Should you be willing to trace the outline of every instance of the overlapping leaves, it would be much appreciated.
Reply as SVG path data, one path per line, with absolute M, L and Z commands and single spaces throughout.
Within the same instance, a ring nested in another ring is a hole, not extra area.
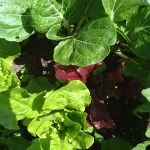
M 0 33 L 0 37 L 6 39 L 10 41 L 17 41 L 19 42 L 23 40 L 28 38 L 33 32 L 33 30 L 39 32 L 44 33 L 48 32 L 47 37 L 51 39 L 58 36 L 59 37 L 58 33 L 61 28 L 65 28 L 68 32 L 69 33 L 70 28 L 69 24 L 79 21 L 84 14 L 87 5 L 86 0 L 82 1 L 72 0 L 58 0 L 60 1 L 46 0 L 43 1 L 39 0 L 35 0 L 29 3 L 29 2 L 24 0 L 22 1 L 17 0 L 13 1 L 8 1 L 0 0 L 1 5 L 0 6 L 0 29 L 1 29 Z M 55 35 L 50 35 L 53 34 Z
M 105 17 L 103 18 L 94 20 L 90 22 L 78 32 L 76 36 L 72 38 L 65 41 L 60 42 L 55 48 L 54 55 L 54 60 L 64 65 L 70 65 L 84 66 L 97 63 L 98 62 L 104 59 L 109 53 L 110 49 L 109 50 L 109 45 L 113 45 L 115 43 L 116 39 L 116 32 L 112 22 L 111 21 L 109 17 Z
M 148 7 L 141 8 L 131 19 L 127 24 L 127 29 L 129 32 L 128 34 L 132 43 L 132 49 L 131 49 L 133 53 L 137 55 L 138 57 L 143 58 L 149 60 L 150 60 L 149 50 L 150 42 L 150 10 L 150 6 L 146 6 Z
M 43 145 L 44 147 L 44 150 L 49 149 L 53 150 L 53 148 L 61 149 L 63 144 L 63 148 L 67 150 L 79 148 L 77 149 L 88 149 L 93 143 L 94 138 L 84 131 L 88 128 L 86 124 L 86 119 L 87 115 L 84 111 L 86 106 L 90 104 L 90 94 L 88 90 L 84 84 L 80 81 L 72 81 L 67 85 L 55 91 L 45 92 L 43 91 L 39 93 L 29 94 L 25 89 L 21 88 L 14 82 L 9 81 L 10 87 L 0 91 L 0 103 L 1 101 L 0 110 L 0 125 L 8 129 L 12 129 L 16 130 L 19 129 L 18 121 L 25 119 L 28 123 L 27 122 L 28 127 L 28 131 L 34 136 L 40 137 L 34 140 L 32 145 L 28 148 L 29 150 L 36 147 L 34 143 L 41 146 L 40 150 L 42 150 Z M 3 65 L 1 72 L 5 79 L 6 75 L 10 76 L 12 74 L 9 74 L 10 65 L 8 64 L 2 59 L 0 64 Z M 2 79 L 1 86 L 3 86 L 4 82 Z M 43 144 L 43 141 L 49 145 Z M 7 144 L 11 146 L 11 142 Z M 31 91 L 36 91 L 35 89 Z
M 72 23 L 77 24 L 82 20 L 89 7 L 90 1 L 75 1 L 69 0 L 61 1 L 63 0 L 57 1 L 44 1 L 38 0 L 34 1 L 29 5 L 25 0 L 17 4 L 17 0 L 7 6 L 11 7 L 5 12 L 5 8 L 8 2 L 3 2 L 0 18 L 1 18 L 1 28 L 4 33 L 0 34 L 1 37 L 7 40 L 16 41 L 21 41 L 27 38 L 31 35 L 33 30 L 39 32 L 46 33 L 47 38 L 54 40 L 60 40 L 68 38 L 71 38 L 67 40 L 62 42 L 56 47 L 54 56 L 54 60 L 59 63 L 65 65 L 70 64 L 80 66 L 85 66 L 96 63 L 100 61 L 106 57 L 109 53 L 109 45 L 113 45 L 116 40 L 116 32 L 112 22 L 109 17 L 98 19 L 91 21 L 77 32 L 76 31 L 73 35 L 71 30 L 72 30 L 70 26 Z M 11 31 L 15 26 L 15 30 L 9 34 L 3 31 Z M 14 5 L 16 5 L 18 11 L 14 10 Z M 11 21 L 9 14 L 13 14 L 12 15 Z M 21 9 L 20 6 L 24 7 L 24 9 Z M 14 21 L 12 22 L 12 18 Z

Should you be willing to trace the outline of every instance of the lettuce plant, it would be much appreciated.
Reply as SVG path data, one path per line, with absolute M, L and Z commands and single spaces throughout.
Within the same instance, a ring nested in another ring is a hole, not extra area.
M 0 0 L 0 126 L 0 148 L 5 148 L 13 150 L 27 149 L 48 150 L 61 149 L 66 150 L 85 149 L 89 149 L 94 142 L 94 138 L 91 133 L 91 125 L 97 129 L 114 127 L 115 125 L 109 114 L 105 108 L 103 101 L 113 96 L 116 86 L 120 90 L 121 94 L 132 99 L 144 98 L 143 103 L 132 112 L 140 118 L 140 113 L 150 112 L 149 88 L 150 86 L 150 56 L 149 52 L 150 40 L 150 4 L 149 0 L 136 0 L 132 1 L 128 0 L 50 0 Z M 56 78 L 68 82 L 63 86 L 59 86 L 49 83 L 47 79 L 43 78 L 31 78 L 26 87 L 21 87 L 21 82 L 16 74 L 21 68 L 11 68 L 13 60 L 20 55 L 23 44 L 34 34 L 42 35 L 56 44 L 52 52 Z M 106 74 L 107 66 L 105 61 L 111 54 L 120 56 L 121 66 Z M 98 87 L 100 83 L 102 88 L 99 92 L 99 98 L 102 98 L 102 102 L 93 96 L 87 82 L 91 76 Z M 126 141 L 114 139 L 102 143 L 102 150 L 108 149 L 107 143 L 121 143 L 126 146 Z M 142 144 L 143 149 L 149 145 L 149 139 L 135 147 L 129 144 L 126 149 L 139 150 Z M 25 126 L 27 131 L 32 137 L 32 141 L 25 139 L 22 135 L 21 126 Z M 149 138 L 149 128 L 146 132 L 146 137 Z M 104 117 L 95 115 L 100 115 L 105 112 Z M 135 86 L 135 92 L 130 93 Z M 88 105 L 90 111 L 85 111 Z M 132 90 L 130 92 L 126 91 L 127 88 Z M 103 112 L 99 113 L 100 110 L 104 110 Z M 90 122 L 87 121 L 90 116 Z M 119 145 L 116 149 L 121 147 Z

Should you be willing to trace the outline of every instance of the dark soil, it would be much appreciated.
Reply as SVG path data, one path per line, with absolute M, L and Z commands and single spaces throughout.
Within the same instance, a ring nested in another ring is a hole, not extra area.
M 118 99 L 111 97 L 105 101 L 106 107 L 106 108 L 110 114 L 111 119 L 114 120 L 115 124 L 116 124 L 115 128 L 106 130 L 102 130 L 96 131 L 105 137 L 105 139 L 108 139 L 112 137 L 116 137 L 121 138 L 126 140 L 132 144 L 136 145 L 138 143 L 143 141 L 144 139 L 144 134 L 147 127 L 147 118 L 148 118 L 147 114 L 143 115 L 143 119 L 140 119 L 134 115 L 133 114 L 132 112 L 134 108 L 140 104 L 140 101 L 136 99 L 137 100 L 128 99 L 122 96 Z M 26 44 L 22 43 L 19 43 L 22 45 L 22 49 L 20 57 L 16 58 L 14 61 L 15 65 L 12 68 L 12 70 L 16 70 L 14 68 L 22 65 L 25 66 L 28 70 L 28 74 L 33 76 L 36 77 L 44 76 L 48 78 L 48 79 L 51 83 L 55 83 L 56 80 L 55 75 L 53 64 L 54 64 L 53 59 L 53 50 L 55 46 L 55 43 L 43 37 L 44 38 L 39 38 L 38 35 L 33 35 Z M 113 55 L 110 55 L 107 59 L 107 71 L 112 71 L 118 67 L 118 61 L 113 60 L 120 59 Z M 100 144 L 99 144 L 95 142 L 93 146 L 89 149 L 92 150 L 100 150 Z M 31 139 L 30 135 L 24 133 L 24 137 Z M 21 77 L 21 73 L 19 68 L 17 71 L 13 71 L 16 72 Z M 22 86 L 24 86 L 28 84 L 28 82 L 22 82 Z M 24 131 L 27 132 L 26 128 Z

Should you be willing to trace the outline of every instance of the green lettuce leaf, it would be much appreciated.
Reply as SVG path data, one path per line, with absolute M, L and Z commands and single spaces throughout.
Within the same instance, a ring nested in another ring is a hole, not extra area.
M 34 140 L 32 144 L 27 150 L 36 150 L 34 149 L 39 150 L 55 150 L 53 149 L 60 150 L 76 150 L 73 145 L 66 140 L 58 134 L 57 133 L 53 133 L 51 136 L 47 136 L 47 138 L 38 138 Z
M 83 149 L 88 148 L 92 145 L 94 141 L 93 137 L 86 133 L 85 132 L 87 129 L 86 119 L 87 115 L 84 111 L 86 106 L 89 105 L 90 101 L 90 95 L 88 90 L 85 85 L 85 84 L 80 81 L 75 80 L 71 82 L 67 85 L 55 91 L 52 91 L 46 94 L 43 109 L 38 116 L 31 121 L 28 126 L 28 130 L 32 135 L 36 137 L 38 135 L 39 139 L 34 140 L 33 144 L 29 147 L 29 150 L 31 150 L 34 148 L 38 148 L 35 146 L 40 145 L 39 149 L 50 150 L 54 148 L 66 150 L 75 149 Z M 43 141 L 47 143 L 47 146 L 44 146 Z
M 109 16 L 110 16 L 111 20 L 117 21 L 121 21 L 125 20 L 129 18 L 136 12 L 138 8 L 141 4 L 141 0 L 131 0 L 133 1 L 129 0 L 102 0 L 103 5 L 105 9 L 105 10 Z
M 1 92 L 0 93 L 0 104 L 1 102 L 0 109 L 0 124 L 4 126 L 5 128 L 12 129 L 19 129 L 17 121 L 22 119 L 26 117 L 27 118 L 33 118 L 39 115 L 38 111 L 34 110 L 33 112 L 32 108 L 33 102 L 36 96 L 38 95 L 32 95 L 34 96 L 29 95 L 26 90 L 19 88 L 12 88 L 12 89 Z
M 74 138 L 78 135 L 82 128 L 83 129 L 88 126 L 86 124 L 86 119 L 87 115 L 85 113 L 81 112 L 80 113 L 78 112 L 69 112 L 65 114 L 65 118 L 64 123 L 66 127 L 67 125 L 67 130 L 66 128 L 65 133 L 68 139 L 70 140 Z
M 148 128 L 145 134 L 149 139 L 150 137 L 150 128 Z
M 50 92 L 48 96 L 46 97 L 45 102 L 43 106 L 43 110 L 47 111 L 58 110 L 69 109 L 73 110 L 84 111 L 86 106 L 88 106 L 90 103 L 90 94 L 85 84 L 80 81 L 72 81 L 67 85 L 53 92 Z
M 88 149 L 90 146 L 91 148 L 91 146 L 94 142 L 94 138 L 90 135 L 84 132 L 81 132 L 75 137 L 74 142 L 75 140 L 75 144 L 78 150 L 79 149 Z
M 53 130 L 55 129 L 51 126 L 52 124 L 52 122 L 50 121 L 45 121 L 47 120 L 42 121 L 37 118 L 34 118 L 30 123 L 28 126 L 28 130 L 32 135 L 33 136 L 37 137 L 35 136 L 37 136 L 41 138 L 46 138 L 47 134 L 50 134 L 52 132 L 52 128 Z
M 58 133 L 54 131 L 51 135 L 46 137 L 47 138 L 38 138 L 34 140 L 32 144 L 27 150 L 55 150 L 53 149 L 62 150 L 70 150 L 83 149 L 87 149 L 93 144 L 94 140 L 94 138 L 88 134 L 83 132 L 81 132 L 73 139 L 69 141 L 66 139 L 65 134 L 64 132 L 60 133 Z
M 105 17 L 105 18 L 98 19 L 91 21 L 86 25 L 82 28 L 80 30 L 75 37 L 61 42 L 55 47 L 54 54 L 54 61 L 55 61 L 63 65 L 70 65 L 85 66 L 96 63 L 102 60 L 108 55 L 110 51 L 109 49 L 109 45 L 113 45 L 116 41 L 116 31 L 109 17 Z
M 27 1 L 23 0 L 12 0 L 14 1 L 6 0 L 0 0 L 0 38 L 4 38 L 9 41 L 15 41 L 19 42 L 24 40 L 25 39 L 26 39 L 31 35 L 33 31 L 30 25 L 30 16 L 28 11 L 30 7 L 30 5 Z
M 132 150 L 146 150 L 146 148 L 149 144 L 150 146 L 150 141 L 145 141 L 145 142 L 138 144 L 137 143 L 137 147 L 136 145 Z
M 67 114 L 66 112 L 65 117 L 64 124 L 68 126 L 72 125 L 72 122 L 77 122 L 79 125 L 80 123 L 80 125 L 83 130 L 87 129 L 86 118 L 87 118 L 87 114 L 85 112 L 73 111 L 67 111 Z
M 150 88 L 148 88 L 143 90 L 142 89 L 142 94 L 150 103 Z
M 10 63 L 8 63 L 8 61 L 1 58 L 0 59 L 0 92 L 9 89 L 19 86 L 20 82 L 16 74 L 10 72 Z

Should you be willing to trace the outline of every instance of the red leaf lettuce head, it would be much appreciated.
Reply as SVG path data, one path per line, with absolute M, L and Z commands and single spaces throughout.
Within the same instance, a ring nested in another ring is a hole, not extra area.
M 106 79 L 109 81 L 114 83 L 118 85 L 118 88 L 122 95 L 131 99 L 136 99 L 140 97 L 141 96 L 141 92 L 144 87 L 145 86 L 140 83 L 134 78 L 130 76 L 124 76 L 123 77 L 122 72 L 125 66 L 125 62 L 124 60 L 121 64 L 115 71 L 108 73 Z
M 88 65 L 90 66 L 80 67 L 71 65 L 67 66 L 61 65 L 57 63 L 54 64 L 55 71 L 55 75 L 58 80 L 65 80 L 69 82 L 73 80 L 80 80 L 85 83 L 87 80 L 89 74 L 96 68 L 104 62 L 101 61 L 96 64 Z
M 92 101 L 88 109 L 87 110 L 88 116 L 88 120 L 87 120 L 89 124 L 93 125 L 95 128 L 99 130 L 100 129 L 107 129 L 114 128 L 115 126 L 115 124 L 113 120 L 111 120 L 109 112 L 106 110 L 105 105 L 104 103 L 99 100 L 97 100 L 95 95 L 93 94 L 95 94 L 92 90 L 91 94 L 92 98 Z
M 114 82 L 112 83 L 118 83 L 116 84 L 124 82 L 124 77 L 123 79 L 122 72 L 123 70 L 125 65 L 125 61 L 123 61 L 119 67 L 114 71 L 110 73 L 107 74 L 107 80 Z

